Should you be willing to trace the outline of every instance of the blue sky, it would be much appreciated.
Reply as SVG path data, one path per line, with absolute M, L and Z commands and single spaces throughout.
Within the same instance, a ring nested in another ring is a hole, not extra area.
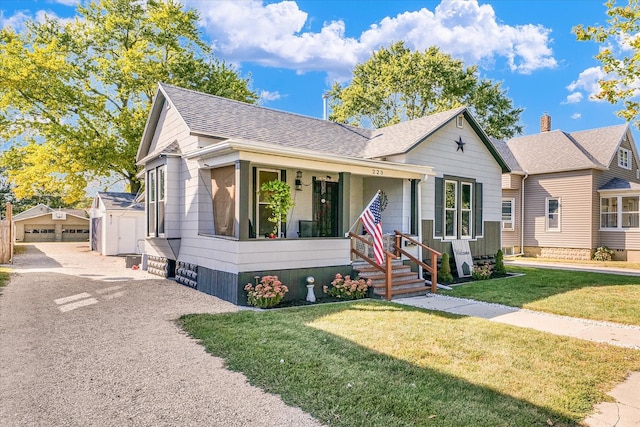
M 271 1 L 182 0 L 186 5 L 200 11 L 203 38 L 213 46 L 217 57 L 235 65 L 243 76 L 251 73 L 253 89 L 262 95 L 261 104 L 267 107 L 317 117 L 323 114 L 322 95 L 334 81 L 348 82 L 353 66 L 368 59 L 372 51 L 402 39 L 409 48 L 423 50 L 432 44 L 469 65 L 478 65 L 481 77 L 501 82 L 515 106 L 526 109 L 521 117 L 525 134 L 538 133 L 540 115 L 547 111 L 552 116 L 552 128 L 569 132 L 624 123 L 614 112 L 620 107 L 591 99 L 602 71 L 594 57 L 601 46 L 592 42 L 577 42 L 571 28 L 579 24 L 605 24 L 607 17 L 603 1 L 569 0 L 417 1 L 317 0 Z M 74 16 L 77 0 L 0 0 L 0 25 L 20 29 L 26 19 L 41 19 L 44 13 L 64 19 Z

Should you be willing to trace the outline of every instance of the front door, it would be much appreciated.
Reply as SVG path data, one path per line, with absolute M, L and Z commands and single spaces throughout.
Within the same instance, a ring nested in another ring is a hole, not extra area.
M 319 237 L 338 237 L 338 183 L 318 180 L 314 180 L 313 189 L 313 216 L 314 220 L 317 224 L 318 234 Z

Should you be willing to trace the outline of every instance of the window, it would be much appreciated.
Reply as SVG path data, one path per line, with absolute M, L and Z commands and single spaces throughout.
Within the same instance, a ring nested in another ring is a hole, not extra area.
M 461 238 L 465 238 L 468 239 L 472 237 L 472 205 L 472 184 L 464 182 L 461 185 L 461 202 L 460 211 L 461 223 L 460 234 Z
M 267 182 L 280 179 L 280 172 L 276 170 L 258 169 L 257 172 L 257 179 L 255 193 L 256 191 L 256 201 L 257 211 L 256 224 L 257 236 L 268 236 L 273 232 L 275 227 L 279 232 L 281 229 L 281 224 L 275 224 L 268 221 L 272 211 L 269 207 L 264 194 L 261 194 L 259 190 L 262 185 Z
M 463 128 L 464 126 L 464 117 L 461 113 L 461 115 L 458 115 L 456 119 L 456 126 L 459 128 Z
M 561 218 L 560 203 L 560 198 L 546 198 L 546 231 L 560 231 Z
M 457 239 L 457 182 L 453 181 L 446 181 L 445 186 L 445 237 Z
M 600 208 L 601 228 L 606 229 L 621 229 L 640 228 L 640 200 L 638 196 L 615 196 L 611 197 L 605 197 L 601 198 Z
M 446 239 L 471 239 L 481 236 L 483 228 L 482 219 L 482 184 L 469 179 L 452 177 L 435 178 L 435 188 L 436 192 L 435 203 L 434 236 Z
M 236 236 L 236 229 L 235 224 L 236 216 L 235 203 L 236 197 L 235 190 L 236 184 L 235 175 L 236 169 L 234 165 L 211 169 L 212 189 L 213 211 L 214 234 L 221 236 Z
M 502 230 L 509 231 L 514 231 L 514 213 L 515 199 L 511 198 L 509 199 L 502 199 Z
M 620 148 L 618 154 L 618 166 L 619 166 L 626 169 L 631 169 L 631 151 L 627 149 L 623 148 Z
M 147 172 L 147 221 L 148 229 L 147 234 L 150 236 L 156 236 L 163 235 L 165 231 L 165 207 L 166 189 L 165 166 L 160 166 Z

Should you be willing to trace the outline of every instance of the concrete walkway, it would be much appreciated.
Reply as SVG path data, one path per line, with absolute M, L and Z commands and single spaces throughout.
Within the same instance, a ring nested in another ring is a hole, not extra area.
M 493 321 L 581 339 L 640 350 L 640 327 L 561 316 L 501 305 L 440 295 L 428 294 L 424 296 L 396 299 L 394 302 L 431 310 L 442 311 L 461 315 L 478 317 Z M 625 381 L 609 393 L 616 402 L 603 402 L 596 407 L 593 415 L 583 421 L 589 427 L 621 426 L 640 426 L 640 372 L 634 372 Z

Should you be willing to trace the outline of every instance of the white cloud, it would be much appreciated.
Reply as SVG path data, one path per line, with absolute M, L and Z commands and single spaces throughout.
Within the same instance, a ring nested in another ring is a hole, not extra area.
M 579 113 L 575 113 L 570 117 L 575 120 L 576 120 L 581 118 L 581 114 Z
M 574 103 L 579 103 L 583 98 L 583 94 L 580 92 L 574 92 L 567 96 L 565 103 L 569 104 Z
M 204 29 L 212 41 L 215 50 L 227 60 L 241 62 L 248 61 L 263 65 L 294 69 L 300 73 L 311 71 L 324 71 L 335 78 L 349 78 L 354 65 L 369 58 L 371 52 L 398 40 L 404 40 L 409 48 L 422 50 L 435 44 L 445 52 L 462 59 L 469 65 L 479 64 L 488 68 L 500 60 L 504 61 L 512 71 L 525 74 L 543 68 L 555 68 L 557 64 L 551 48 L 550 30 L 540 25 L 526 25 L 510 26 L 500 22 L 490 4 L 479 5 L 477 1 L 444 0 L 432 11 L 425 8 L 415 11 L 408 11 L 373 24 L 356 38 L 346 36 L 346 23 L 342 20 L 325 22 L 319 32 L 305 31 L 305 24 L 313 20 L 293 1 L 264 4 L 263 0 L 237 1 L 215 1 L 187 0 L 188 5 L 199 9 Z
M 568 98 L 576 97 L 576 91 L 581 90 L 586 93 L 589 99 L 593 101 L 597 101 L 595 95 L 600 92 L 599 80 L 603 79 L 607 76 L 600 66 L 596 67 L 590 67 L 579 74 L 578 79 L 572 82 L 566 87 L 572 94 L 567 97 L 567 102 L 570 102 Z
M 75 18 L 59 18 L 54 12 L 45 10 L 37 10 L 34 15 L 30 10 L 22 10 L 16 12 L 11 16 L 5 18 L 3 11 L 0 11 L 0 28 L 10 27 L 17 32 L 21 32 L 25 27 L 26 21 L 34 21 L 40 23 L 44 22 L 46 18 L 54 19 L 64 23 L 73 21 Z
M 278 91 L 274 92 L 263 90 L 260 94 L 260 99 L 264 101 L 274 101 L 279 99 L 282 97 L 280 93 Z
M 80 2 L 80 0 L 50 0 L 54 3 L 57 3 L 66 6 L 77 6 Z

